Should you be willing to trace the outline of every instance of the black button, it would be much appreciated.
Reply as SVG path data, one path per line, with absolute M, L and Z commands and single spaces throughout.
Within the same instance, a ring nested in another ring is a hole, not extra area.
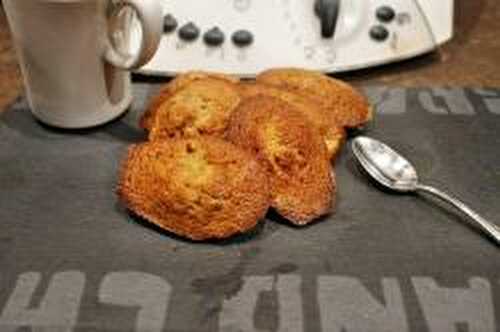
M 200 34 L 200 30 L 194 23 L 190 22 L 181 27 L 178 33 L 180 38 L 183 40 L 188 41 L 192 41 L 196 40 L 199 36 Z
M 372 27 L 370 30 L 370 35 L 374 40 L 379 41 L 383 41 L 387 39 L 389 35 L 389 32 L 384 26 L 379 25 Z
M 170 33 L 176 30 L 178 23 L 174 16 L 170 14 L 167 14 L 164 18 L 163 27 L 163 31 L 166 33 Z
M 206 32 L 203 37 L 205 43 L 210 46 L 219 46 L 224 43 L 225 37 L 224 33 L 217 27 L 214 27 Z
M 393 8 L 388 6 L 381 6 L 383 7 L 379 7 L 376 11 L 376 17 L 381 21 L 386 23 L 390 22 L 395 18 L 396 14 Z
M 254 38 L 252 33 L 247 30 L 237 30 L 232 36 L 232 40 L 234 44 L 240 47 L 244 47 L 249 45 L 253 43 Z

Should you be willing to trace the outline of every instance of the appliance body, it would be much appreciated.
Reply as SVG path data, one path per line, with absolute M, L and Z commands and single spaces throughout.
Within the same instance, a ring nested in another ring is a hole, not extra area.
M 157 54 L 147 65 L 140 69 L 141 73 L 155 75 L 170 75 L 189 70 L 204 70 L 221 72 L 250 78 L 265 69 L 276 67 L 301 67 L 331 73 L 364 68 L 411 58 L 433 50 L 453 37 L 453 22 L 454 0 L 252 0 L 181 0 L 157 0 L 162 2 L 165 18 L 165 31 Z M 140 41 L 141 35 L 140 29 L 135 29 L 132 38 L 132 47 Z

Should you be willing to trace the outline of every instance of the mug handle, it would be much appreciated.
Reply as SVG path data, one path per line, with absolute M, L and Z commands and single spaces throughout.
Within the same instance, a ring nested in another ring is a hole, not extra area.
M 127 70 L 136 69 L 146 64 L 154 55 L 158 47 L 162 34 L 163 10 L 159 0 L 122 0 L 118 1 L 118 6 L 130 6 L 136 13 L 142 28 L 142 36 L 139 50 L 134 54 L 124 54 L 116 49 L 108 38 L 108 44 L 105 53 L 105 59 L 113 65 L 119 68 Z

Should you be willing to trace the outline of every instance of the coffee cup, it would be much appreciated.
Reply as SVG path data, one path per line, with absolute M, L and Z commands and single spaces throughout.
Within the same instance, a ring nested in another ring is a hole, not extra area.
M 24 80 L 27 98 L 33 114 L 39 120 L 49 125 L 62 128 L 84 128 L 104 124 L 118 117 L 126 111 L 131 104 L 132 98 L 130 70 L 141 67 L 149 61 L 157 50 L 161 36 L 162 24 L 162 8 L 158 0 L 3 0 L 4 5 Z M 141 44 L 135 49 L 130 49 L 128 41 L 135 21 L 139 22 L 142 32 Z

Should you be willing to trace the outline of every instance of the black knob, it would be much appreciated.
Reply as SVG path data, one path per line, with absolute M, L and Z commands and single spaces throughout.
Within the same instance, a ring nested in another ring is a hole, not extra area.
M 170 14 L 167 14 L 164 18 L 163 26 L 163 30 L 165 33 L 169 33 L 174 32 L 178 25 L 178 23 L 174 16 Z
M 183 40 L 188 41 L 192 41 L 196 40 L 199 36 L 200 32 L 200 30 L 194 23 L 190 22 L 181 27 L 181 28 L 178 33 L 180 38 Z
M 321 22 L 321 34 L 323 38 L 330 38 L 334 37 L 335 32 L 340 10 L 340 0 L 316 0 L 315 5 L 315 11 Z
M 240 47 L 244 47 L 249 45 L 252 44 L 254 38 L 252 33 L 250 31 L 246 30 L 239 30 L 235 32 L 234 32 L 232 36 L 232 40 L 235 45 Z
M 391 7 L 387 6 L 381 6 L 383 7 L 379 7 L 376 11 L 376 17 L 382 22 L 388 23 L 392 21 L 395 18 L 396 14 L 395 10 Z
M 384 26 L 380 25 L 375 25 L 377 26 L 373 26 L 370 30 L 370 35 L 372 38 L 373 39 L 377 41 L 385 41 L 389 36 L 389 32 Z
M 224 34 L 218 27 L 214 27 L 206 32 L 203 37 L 205 43 L 210 46 L 219 46 L 223 43 L 225 39 L 225 35 Z

